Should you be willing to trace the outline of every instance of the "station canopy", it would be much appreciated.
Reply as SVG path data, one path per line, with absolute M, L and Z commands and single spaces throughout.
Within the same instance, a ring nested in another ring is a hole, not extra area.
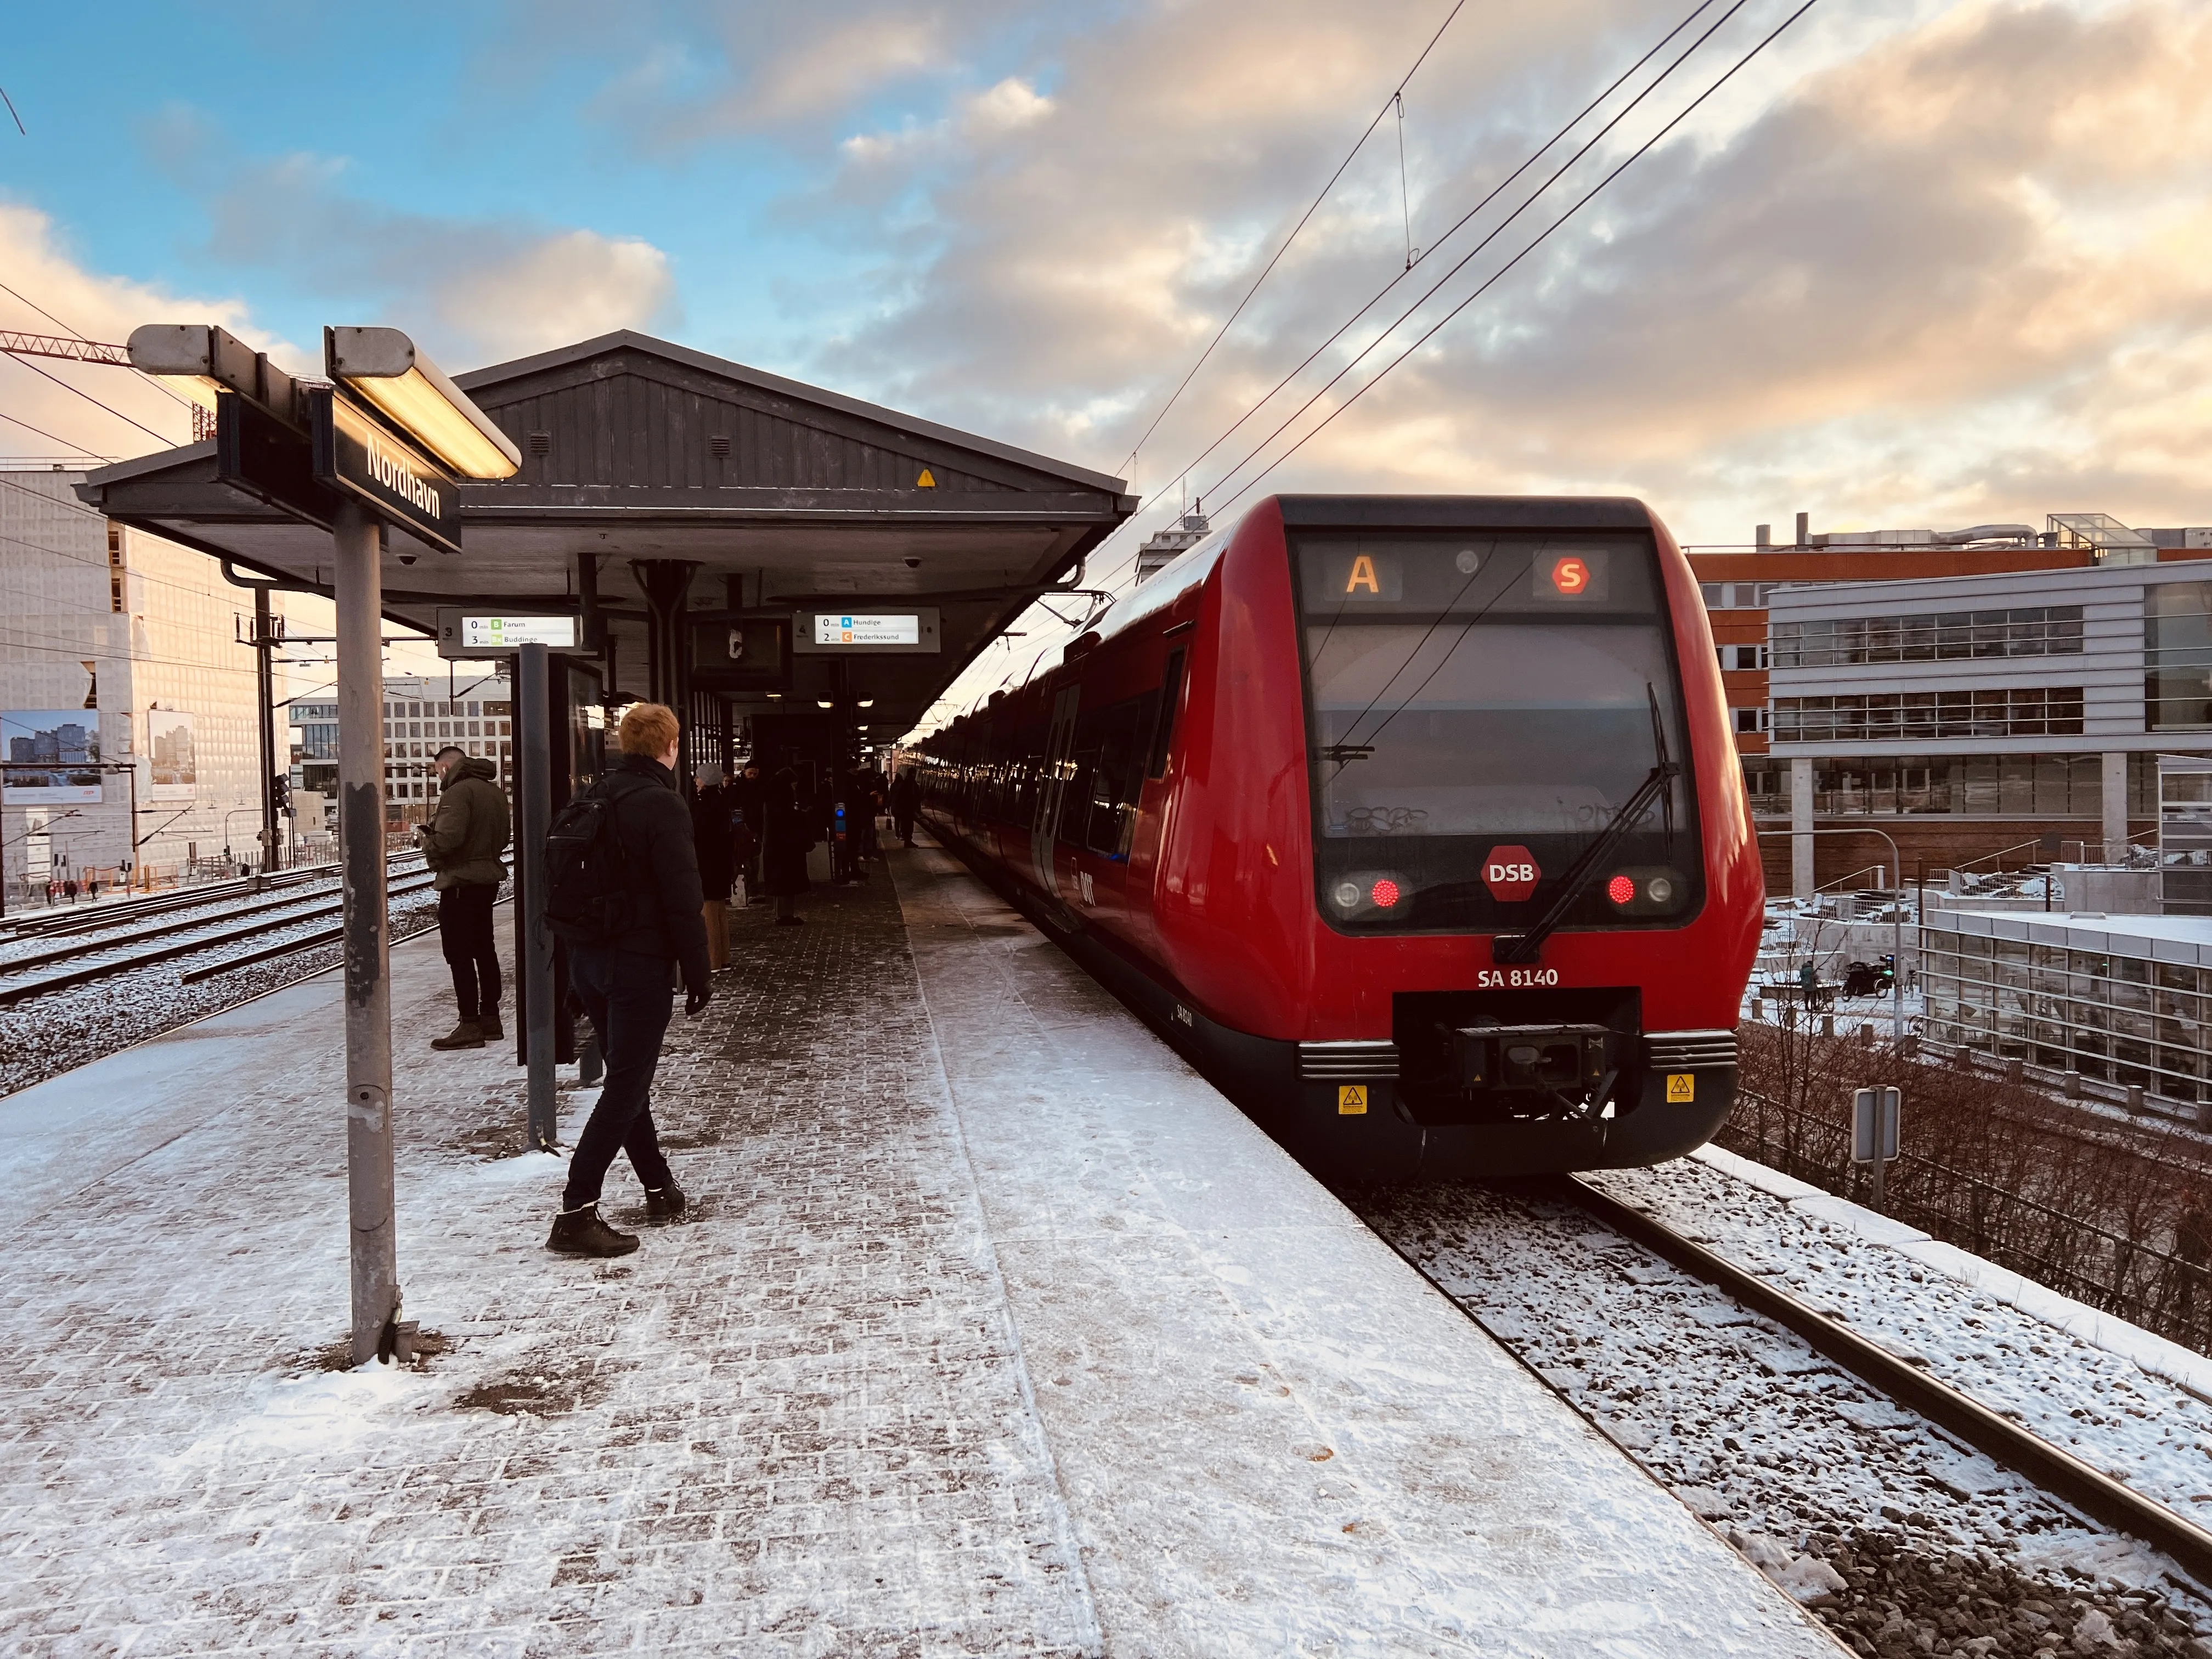
M 523 453 L 520 471 L 508 480 L 462 484 L 462 553 L 446 554 L 392 526 L 382 571 L 386 617 L 431 632 L 443 607 L 524 614 L 580 613 L 586 584 L 617 646 L 620 684 L 641 690 L 656 600 L 711 619 L 789 618 L 810 608 L 862 611 L 933 607 L 940 631 L 936 652 L 791 657 L 783 695 L 871 702 L 867 733 L 879 740 L 911 728 L 959 672 L 1038 593 L 1073 581 L 1085 556 L 1138 505 L 1121 480 L 628 331 L 454 377 Z M 229 561 L 242 572 L 330 592 L 331 537 L 221 476 L 212 440 L 100 469 L 81 492 L 110 517 Z

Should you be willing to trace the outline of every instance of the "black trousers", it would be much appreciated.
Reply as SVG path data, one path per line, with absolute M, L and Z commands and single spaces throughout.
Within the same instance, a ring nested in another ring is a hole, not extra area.
M 664 958 L 580 945 L 570 950 L 571 984 L 598 1034 L 606 1069 L 600 1096 L 575 1146 L 563 1201 L 563 1210 L 574 1210 L 599 1200 L 606 1173 L 618 1151 L 626 1152 L 641 1183 L 650 1189 L 665 1186 L 670 1176 L 649 1108 L 649 1094 L 665 1033 L 672 1016 L 671 963 Z
M 489 883 L 460 883 L 442 890 L 439 896 L 439 923 L 443 957 L 451 969 L 460 1018 L 467 1020 L 497 1009 L 501 995 L 501 978 L 494 934 L 493 911 L 499 885 Z

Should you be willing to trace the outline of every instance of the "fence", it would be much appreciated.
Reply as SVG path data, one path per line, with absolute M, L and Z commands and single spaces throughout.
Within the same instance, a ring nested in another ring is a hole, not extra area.
M 1835 1194 L 1866 1202 L 1866 1174 L 1850 1161 L 1850 1092 L 1868 1084 L 1892 1084 L 1905 1091 L 1907 1150 L 1887 1173 L 1886 1213 L 2061 1292 L 2203 1352 L 2212 1352 L 2212 1184 L 2202 1143 L 2118 1125 L 2106 1133 L 2039 1097 L 1955 1061 L 1920 1059 L 1892 1048 L 1772 1028 L 1744 1029 L 1744 1092 L 1719 1144 Z M 1911 1148 L 1940 1147 L 1940 1158 Z

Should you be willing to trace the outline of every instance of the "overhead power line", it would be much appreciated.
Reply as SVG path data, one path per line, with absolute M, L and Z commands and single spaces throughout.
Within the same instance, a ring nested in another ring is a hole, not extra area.
M 1664 137 L 1819 2 L 1804 0 L 1799 7 L 1743 55 L 1675 116 L 1589 189 L 1500 268 L 1425 330 L 1319 422 L 1231 494 L 1230 502 L 1241 498 L 1339 416 L 1519 264 Z
M 1414 268 L 1435 255 L 1459 233 L 1703 14 L 1717 0 L 1699 0 L 1686 15 L 1540 145 L 1430 245 L 1425 252 L 1393 276 L 1346 318 L 1341 325 L 1174 475 L 1169 482 L 1186 481 L 1190 472 L 1257 414 L 1400 285 Z M 1675 67 L 1670 65 L 1622 110 L 1623 114 L 1649 96 Z M 1121 563 L 1109 568 L 1109 576 L 1120 573 Z
M 11 286 L 0 282 L 0 292 L 4 292 L 36 313 L 63 330 L 67 336 L 82 338 L 82 332 Z M 189 409 L 198 407 L 157 377 L 146 375 L 148 382 L 173 401 Z M 126 350 L 122 360 L 122 366 L 131 367 Z M 124 349 L 109 347 L 103 349 L 119 350 Z
M 1124 465 L 1124 471 L 1132 466 L 1142 448 L 1306 226 L 1386 114 L 1400 104 L 1405 88 L 1463 8 L 1467 0 L 1456 0 L 1449 13 L 1304 213 L 1138 441 Z
M 80 388 L 43 368 L 23 356 L 9 353 L 19 365 L 83 399 L 112 416 L 137 428 L 166 447 L 173 446 L 173 440 Z

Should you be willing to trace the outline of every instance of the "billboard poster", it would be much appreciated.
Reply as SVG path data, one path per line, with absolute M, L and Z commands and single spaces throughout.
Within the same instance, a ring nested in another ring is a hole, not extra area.
M 157 801 L 191 801 L 198 796 L 194 736 L 194 715 L 186 712 L 158 708 L 148 712 L 146 749 L 149 774 L 149 799 Z
M 96 803 L 102 799 L 101 776 L 96 769 L 100 758 L 97 713 L 82 709 L 0 711 L 0 753 L 9 763 L 0 776 L 0 798 L 11 805 Z

